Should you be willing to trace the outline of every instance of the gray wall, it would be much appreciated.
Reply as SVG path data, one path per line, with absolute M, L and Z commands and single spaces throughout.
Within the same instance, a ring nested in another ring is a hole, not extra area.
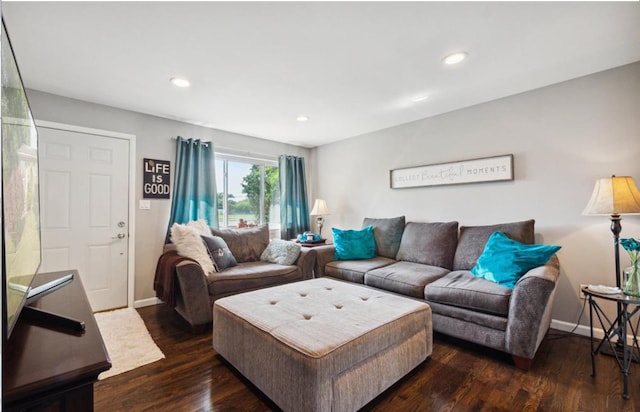
M 554 319 L 575 324 L 582 304 L 578 297 L 579 285 L 585 283 L 612 285 L 614 281 L 612 237 L 609 218 L 580 215 L 591 195 L 595 179 L 612 175 L 632 175 L 640 186 L 640 62 L 622 67 L 449 113 L 330 144 L 312 150 L 313 197 L 325 198 L 331 213 L 325 223 L 327 236 L 332 226 L 346 228 L 360 227 L 363 218 L 405 215 L 409 221 L 459 221 L 461 225 L 479 225 L 535 218 L 538 242 L 560 245 L 561 278 L 554 308 Z M 515 181 L 393 190 L 389 188 L 389 169 L 399 168 L 514 153 Z M 623 216 L 622 237 L 640 237 L 640 216 Z M 628 256 L 621 249 L 622 267 L 630 266 Z
M 27 90 L 32 110 L 36 119 L 125 133 L 136 135 L 136 197 L 133 202 L 136 206 L 135 249 L 135 290 L 134 297 L 136 301 L 156 297 L 153 288 L 153 279 L 157 260 L 162 251 L 170 210 L 170 200 L 151 200 L 151 210 L 137 210 L 138 201 L 142 198 L 142 158 L 170 160 L 173 168 L 175 157 L 175 141 L 171 139 L 179 135 L 188 138 L 196 138 L 213 142 L 216 148 L 232 149 L 236 154 L 248 154 L 277 158 L 281 153 L 309 157 L 310 153 L 309 149 L 193 125 L 180 122 L 62 97 L 33 90 Z
M 640 62 L 615 69 L 457 111 L 319 147 L 311 150 L 65 98 L 32 90 L 27 91 L 36 119 L 133 134 L 137 136 L 136 206 L 141 197 L 142 161 L 144 157 L 174 160 L 174 142 L 170 139 L 178 135 L 211 140 L 219 147 L 274 156 L 284 153 L 306 156 L 311 201 L 318 196 L 327 200 L 332 215 L 327 216 L 323 234 L 330 235 L 330 227 L 359 227 L 364 217 L 390 217 L 404 214 L 412 221 L 458 221 L 463 225 L 486 224 L 536 218 L 537 241 L 560 245 L 561 278 L 554 308 L 554 319 L 574 324 L 581 309 L 577 286 L 584 283 L 613 284 L 613 249 L 608 217 L 581 216 L 591 193 L 595 179 L 613 174 L 633 176 L 640 185 Z M 395 190 L 389 188 L 389 169 L 490 156 L 514 153 L 515 181 Z M 136 210 L 135 300 L 153 298 L 152 282 L 156 261 L 161 251 L 170 205 L 167 200 L 152 200 L 151 211 Z M 640 237 L 640 216 L 624 216 L 622 237 Z M 622 266 L 628 266 L 629 259 L 622 250 Z

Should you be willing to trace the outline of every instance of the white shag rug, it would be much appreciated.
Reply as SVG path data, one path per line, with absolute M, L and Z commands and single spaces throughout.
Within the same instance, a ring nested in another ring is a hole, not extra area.
M 165 356 L 152 339 L 141 317 L 134 308 L 126 308 L 107 312 L 96 313 L 95 317 L 111 361 L 112 367 L 98 376 L 100 380 L 128 371 L 164 358 Z

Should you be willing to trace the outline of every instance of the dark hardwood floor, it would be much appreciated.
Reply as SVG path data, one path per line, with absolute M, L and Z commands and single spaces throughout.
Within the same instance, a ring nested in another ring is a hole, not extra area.
M 524 372 L 513 367 L 509 356 L 484 348 L 440 335 L 435 335 L 433 356 L 365 407 L 366 411 L 640 411 L 640 365 L 632 365 L 630 380 L 630 401 L 622 398 L 622 377 L 614 358 L 603 356 L 597 358 L 597 377 L 591 377 L 590 345 L 588 338 L 551 330 L 543 342 L 530 371 Z M 210 332 L 194 335 L 183 320 L 164 304 L 138 309 L 151 335 L 166 357 L 162 360 L 98 382 L 95 386 L 95 411 L 266 411 L 277 409 L 269 400 L 218 356 L 212 348 Z

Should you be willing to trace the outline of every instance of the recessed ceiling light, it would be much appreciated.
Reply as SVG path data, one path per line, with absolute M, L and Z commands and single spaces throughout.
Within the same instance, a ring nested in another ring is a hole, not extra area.
M 430 97 L 427 95 L 419 95 L 421 96 L 417 96 L 413 98 L 412 97 L 412 101 L 416 103 L 424 101 L 428 99 Z
M 451 54 L 447 56 L 443 59 L 443 63 L 447 65 L 453 65 L 457 64 L 461 62 L 467 57 L 467 53 L 465 52 L 457 52 Z
M 171 80 L 170 81 L 174 86 L 184 88 L 190 87 L 191 83 L 186 79 L 179 77 L 173 77 L 169 79 Z
M 296 120 L 300 122 L 305 122 L 309 120 L 309 117 L 305 115 L 301 115 L 296 117 Z

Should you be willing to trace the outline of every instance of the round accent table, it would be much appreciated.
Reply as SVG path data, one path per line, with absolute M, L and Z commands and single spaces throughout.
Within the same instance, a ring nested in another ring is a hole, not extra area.
M 632 362 L 640 363 L 640 347 L 638 343 L 638 331 L 640 324 L 640 297 L 629 296 L 622 293 L 609 294 L 597 292 L 584 286 L 582 293 L 587 297 L 590 308 L 590 328 L 592 371 L 592 376 L 596 376 L 595 356 L 601 353 L 615 357 L 623 376 L 623 397 L 629 400 L 629 389 L 628 385 L 629 371 Z M 607 316 L 600 305 L 601 301 L 608 301 L 616 303 L 617 309 L 617 317 L 612 321 Z M 594 339 L 593 327 L 594 320 L 594 313 L 604 333 L 604 337 L 598 342 Z M 628 336 L 631 340 L 631 344 L 628 343 Z

